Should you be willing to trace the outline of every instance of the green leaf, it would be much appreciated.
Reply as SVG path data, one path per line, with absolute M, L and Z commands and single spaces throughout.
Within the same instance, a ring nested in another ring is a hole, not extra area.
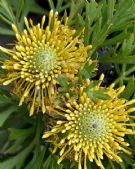
M 43 164 L 44 156 L 47 149 L 47 147 L 44 147 L 43 150 L 42 150 L 37 158 L 36 163 L 34 161 L 34 165 L 35 165 L 33 169 L 37 169 L 41 168 L 41 167 Z
M 9 106 L 9 107 L 2 110 L 1 108 L 0 117 L 0 127 L 1 127 L 11 114 L 16 111 L 18 107 L 14 106 Z
M 6 96 L 7 95 L 0 95 L 0 107 L 2 104 L 2 106 L 6 104 L 12 103 L 12 99 L 11 98 Z M 4 90 L 4 92 L 5 92 L 5 91 Z
M 13 157 L 10 157 L 9 159 L 2 162 L 0 162 L 0 169 L 6 169 L 4 168 L 9 169 L 14 169 L 16 166 L 16 169 L 21 169 L 21 167 L 23 164 L 28 155 L 33 148 L 34 142 L 32 142 L 29 146 L 22 151 L 20 153 Z
M 12 145 L 8 148 L 7 149 L 4 153 L 6 155 L 7 155 L 14 152 L 18 151 L 18 149 L 22 148 L 22 143 L 25 141 L 19 138 L 13 143 L 15 144 Z
M 118 42 L 122 42 L 124 39 L 128 37 L 128 35 L 125 31 L 121 33 L 120 33 L 117 35 L 116 35 L 110 39 L 106 39 L 101 46 L 105 46 L 114 45 L 118 43 Z
M 83 78 L 83 80 L 89 78 L 91 78 L 95 76 L 95 73 L 97 69 L 97 62 L 95 61 L 91 62 L 87 62 L 84 66 L 82 70 L 78 73 L 78 75 L 81 81 Z
M 15 33 L 11 30 L 8 28 L 0 27 L 0 34 L 3 35 L 8 35 L 15 36 Z
M 134 77 L 131 77 L 128 81 L 128 83 L 124 91 L 125 92 L 122 92 L 120 96 L 126 98 L 126 99 L 130 99 L 133 94 L 135 90 L 135 88 Z
M 65 169 L 69 169 L 70 167 L 70 160 L 67 159 L 63 161 L 63 165 Z
M 110 164 L 112 168 L 112 169 L 116 169 L 115 164 L 114 162 L 113 164 L 113 161 L 109 159 Z
M 23 9 L 24 5 L 24 0 L 18 0 L 17 9 L 16 14 L 16 18 L 18 22 L 20 18 L 21 17 L 21 13 Z
M 99 99 L 110 99 L 110 97 L 107 93 L 106 95 L 107 89 L 105 88 L 101 88 L 95 91 L 91 90 L 93 88 L 99 84 L 99 81 L 95 81 L 91 82 L 89 86 L 85 88 L 84 87 L 84 92 L 86 92 L 90 98 L 94 100 Z
M 59 76 L 58 80 L 61 87 L 61 91 L 63 92 L 67 92 L 68 90 L 68 78 L 65 76 Z
M 15 139 L 20 138 L 24 139 L 32 134 L 34 130 L 34 128 L 19 129 L 12 128 L 10 128 L 8 129 L 10 133 L 9 138 L 11 140 L 17 140 Z
M 127 164 L 132 165 L 134 164 L 134 160 L 133 157 L 130 156 L 124 153 L 121 154 L 122 159 L 124 159 L 124 160 Z
M 120 50 L 119 56 L 120 54 L 123 55 L 131 55 L 135 48 L 135 36 L 132 32 L 132 35 L 131 33 L 127 35 L 129 36 L 123 41 L 122 46 Z
M 33 4 L 31 9 L 29 10 L 32 12 L 36 14 L 39 14 L 44 15 L 48 13 L 47 10 L 46 10 L 42 7 L 35 1 L 33 1 Z M 52 8 L 51 7 L 51 9 L 52 9 Z
M 40 152 L 38 156 L 36 155 L 35 157 L 35 153 L 32 160 L 26 165 L 25 169 L 32 169 L 30 168 L 35 169 L 40 169 L 44 168 L 42 167 L 45 154 L 47 150 L 47 146 L 43 147 L 41 147 L 42 149 L 38 152 Z M 40 147 L 39 148 L 40 150 Z
M 2 20 L 7 24 L 11 26 L 12 22 L 4 16 L 0 14 L 0 19 Z M 0 24 L 2 25 L 4 24 Z M 1 9 L 1 8 L 0 7 L 0 9 Z M 2 10 L 3 10 L 3 9 L 2 8 Z M 3 26 L 1 26 L 1 27 L 2 27 Z
M 121 168 L 122 169 L 126 169 L 126 168 L 123 162 L 119 164 Z
M 87 86 L 84 90 L 84 92 L 88 93 L 90 90 L 91 89 L 98 85 L 99 83 L 99 81 L 92 81 L 89 86 Z
M 118 56 L 120 55 L 113 57 L 109 57 L 105 56 L 102 58 L 100 58 L 100 62 L 104 63 L 108 63 L 123 64 L 135 64 L 135 55 L 127 56 Z
M 44 169 L 62 169 L 62 164 L 57 164 L 57 160 L 56 156 L 52 155 L 50 155 L 47 159 L 43 165 Z
M 85 6 L 86 4 L 85 8 L 86 6 L 86 18 L 88 15 L 90 19 L 89 23 L 89 26 L 92 25 L 93 22 L 98 19 L 101 15 L 101 11 L 102 5 L 98 5 L 95 0 L 93 0 L 89 3 L 90 2 L 86 2 Z
M 74 2 L 76 1 L 71 1 L 70 10 L 69 19 L 69 23 L 70 25 L 76 22 L 76 15 L 77 17 L 80 12 L 80 15 L 83 9 L 84 4 L 85 6 L 85 1 L 84 0 L 80 0 L 77 2 L 78 1 Z
M 107 19 L 110 20 L 114 17 L 113 16 L 115 10 L 115 6 L 116 0 L 110 0 L 112 1 L 108 1 L 107 7 L 106 11 L 107 9 Z
M 13 11 L 12 7 L 11 9 L 11 5 L 10 2 L 12 1 L 6 0 L 0 0 L 0 6 L 5 10 L 3 14 L 7 16 L 8 15 L 7 19 L 8 18 L 10 18 L 10 19 L 14 24 L 15 20 L 15 17 Z
M 134 18 L 135 18 L 135 14 L 133 12 L 135 9 L 135 3 L 131 0 L 120 0 L 122 1 L 118 1 L 118 3 L 116 3 L 116 11 L 113 17 L 112 22 L 112 26 L 110 30 L 110 32 L 115 32 L 113 31 L 118 29 L 119 26 L 120 29 L 124 29 L 123 28 L 124 23 L 128 23 L 128 21 Z M 127 25 L 128 27 L 128 24 Z
M 99 99 L 104 99 L 102 100 L 110 99 L 110 96 L 106 94 L 105 95 L 105 90 L 103 89 L 101 89 L 97 91 L 89 91 L 88 96 L 92 99 L 94 100 Z
M 25 1 L 21 15 L 19 22 L 19 24 L 21 28 L 22 29 L 23 29 L 24 17 L 26 17 L 30 11 L 31 7 L 32 5 L 33 7 L 34 0 L 25 0 Z
M 44 168 L 45 169 L 51 169 L 49 168 L 51 163 L 52 163 L 52 155 L 49 155 L 49 156 L 46 160 L 43 166 Z

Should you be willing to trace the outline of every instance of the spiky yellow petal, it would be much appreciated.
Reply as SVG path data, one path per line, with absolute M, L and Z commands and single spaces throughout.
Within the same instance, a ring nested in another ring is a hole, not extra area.
M 87 169 L 87 160 L 94 161 L 101 169 L 105 169 L 101 161 L 105 154 L 109 158 L 114 160 L 119 163 L 123 161 L 119 156 L 119 151 L 123 151 L 128 154 L 132 153 L 127 148 L 129 145 L 124 139 L 125 134 L 135 134 L 133 130 L 128 128 L 128 126 L 135 126 L 135 124 L 130 122 L 130 114 L 135 111 L 135 108 L 129 108 L 128 106 L 133 104 L 135 101 L 134 99 L 130 101 L 117 97 L 119 92 L 119 95 L 123 91 L 124 87 L 117 89 L 113 89 L 114 85 L 109 86 L 106 93 L 111 97 L 103 100 L 99 99 L 92 100 L 85 91 L 86 83 L 78 89 L 78 95 L 77 99 L 71 99 L 69 92 L 65 97 L 66 102 L 64 107 L 56 105 L 54 108 L 55 112 L 60 112 L 61 116 L 61 120 L 57 121 L 55 126 L 53 126 L 51 131 L 45 132 L 45 138 L 50 137 L 52 138 L 52 144 L 56 147 L 60 149 L 60 154 L 68 153 L 68 158 L 72 152 L 74 155 L 74 160 L 78 161 L 78 169 L 82 169 L 83 168 Z M 100 85 L 102 81 L 104 76 L 102 75 L 100 79 L 98 84 L 89 90 L 93 91 L 96 90 L 100 90 Z M 62 156 L 59 160 L 60 163 L 66 156 Z M 57 134 L 57 140 L 52 136 Z M 91 80 L 86 80 L 89 85 Z M 135 116 L 131 116 L 132 119 Z
M 70 80 L 73 80 L 75 75 L 86 61 L 88 57 L 87 52 L 91 47 L 91 45 L 87 46 L 84 46 L 82 36 L 83 30 L 79 35 L 75 36 L 75 30 L 71 28 L 67 25 L 67 18 L 65 23 L 63 23 L 63 20 L 58 21 L 58 12 L 54 13 L 52 9 L 49 14 L 49 19 L 48 24 L 45 28 L 45 16 L 42 17 L 41 24 L 33 25 L 33 21 L 30 19 L 29 21 L 25 16 L 24 20 L 26 27 L 23 32 L 20 33 L 17 27 L 13 23 L 12 27 L 16 34 L 16 40 L 15 46 L 12 50 L 6 49 L 0 46 L 0 50 L 10 56 L 10 58 L 4 61 L 2 67 L 3 69 L 7 70 L 6 78 L 2 77 L 3 85 L 7 85 L 14 82 L 14 87 L 13 92 L 21 97 L 20 106 L 24 101 L 30 105 L 30 115 L 33 115 L 36 110 L 40 109 L 44 114 L 46 110 L 46 106 L 51 104 L 57 91 L 58 77 L 62 75 L 68 76 Z

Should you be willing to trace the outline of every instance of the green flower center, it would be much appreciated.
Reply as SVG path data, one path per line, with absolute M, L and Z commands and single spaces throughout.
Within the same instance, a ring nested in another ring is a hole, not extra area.
M 54 68 L 56 63 L 56 55 L 55 51 L 50 48 L 46 48 L 48 47 L 41 49 L 40 49 L 37 51 L 33 58 L 33 62 L 36 70 L 40 72 L 48 72 Z
M 107 123 L 106 119 L 103 114 L 99 113 L 95 111 L 91 111 L 93 112 L 87 112 L 87 113 L 82 115 L 80 119 L 80 130 L 83 136 L 87 137 L 89 139 L 97 139 L 105 134 L 107 127 Z

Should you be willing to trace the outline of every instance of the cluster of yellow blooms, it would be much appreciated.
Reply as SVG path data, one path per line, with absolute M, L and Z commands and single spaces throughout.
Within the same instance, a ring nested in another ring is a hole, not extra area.
M 130 123 L 130 119 L 135 118 L 132 114 L 135 110 L 134 108 L 128 106 L 134 104 L 135 100 L 128 101 L 122 98 L 118 98 L 118 95 L 125 89 L 122 87 L 115 89 L 113 84 L 106 88 L 106 93 L 110 98 L 102 100 L 98 98 L 94 100 L 88 96 L 88 92 L 92 92 L 102 89 L 101 84 L 103 80 L 103 75 L 101 75 L 98 84 L 90 88 L 87 93 L 84 89 L 92 83 L 89 79 L 85 80 L 81 86 L 79 85 L 74 89 L 78 95 L 75 99 L 70 93 L 66 93 L 60 104 L 56 104 L 54 100 L 59 93 L 58 89 L 60 85 L 58 79 L 61 75 L 69 78 L 69 83 L 75 80 L 78 72 L 83 68 L 88 59 L 88 50 L 92 47 L 91 45 L 85 46 L 83 42 L 83 31 L 78 35 L 75 30 L 68 26 L 68 17 L 66 17 L 60 21 L 58 19 L 58 13 L 51 10 L 49 14 L 49 19 L 48 24 L 45 28 L 45 15 L 42 19 L 41 24 L 33 25 L 32 20 L 28 21 L 26 18 L 24 19 L 26 27 L 23 32 L 19 32 L 16 26 L 12 24 L 12 27 L 16 34 L 16 38 L 15 47 L 11 50 L 0 46 L 0 50 L 7 54 L 9 58 L 2 61 L 2 68 L 7 72 L 1 76 L 0 84 L 7 85 L 13 82 L 13 87 L 12 92 L 20 97 L 20 106 L 24 102 L 28 104 L 30 115 L 42 111 L 43 113 L 47 112 L 51 112 L 54 114 L 59 116 L 59 120 L 54 119 L 54 125 L 50 124 L 51 130 L 43 133 L 43 138 L 49 138 L 49 141 L 53 144 L 54 148 L 53 153 L 59 152 L 59 158 L 58 163 L 60 163 L 63 159 L 68 158 L 72 160 L 78 161 L 78 169 L 87 169 L 87 160 L 95 161 L 100 168 L 105 169 L 101 161 L 105 154 L 105 156 L 118 162 L 123 162 L 118 152 L 123 151 L 128 154 L 132 153 L 128 149 L 129 144 L 123 140 L 125 134 L 135 134 L 132 128 L 135 124 L 135 123 Z

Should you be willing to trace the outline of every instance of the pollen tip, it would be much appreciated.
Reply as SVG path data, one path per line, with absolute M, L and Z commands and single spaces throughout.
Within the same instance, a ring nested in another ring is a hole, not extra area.
M 1 66 L 2 69 L 5 69 L 5 66 Z
M 59 161 L 58 159 L 57 164 L 60 164 L 60 160 Z
M 88 85 L 90 85 L 90 79 L 86 79 L 87 86 Z
M 3 85 L 6 86 L 8 84 L 5 82 L 3 82 Z
M 123 85 L 124 90 L 125 89 L 125 85 Z
M 50 10 L 50 14 L 52 17 L 53 13 L 53 9 Z
M 101 80 L 101 82 L 104 78 L 104 74 L 102 73 L 99 80 Z
M 63 152 L 59 152 L 61 153 L 58 155 L 62 156 Z
M 91 45 L 89 45 L 89 49 L 90 49 L 94 46 Z
M 24 20 L 27 21 L 27 17 L 25 15 Z
M 6 49 L 4 47 L 0 46 L 0 50 L 4 52 Z
M 29 115 L 32 116 L 33 114 L 33 112 L 30 112 Z
M 44 114 L 47 112 L 45 110 L 41 112 Z
M 45 132 L 42 137 L 43 139 L 46 138 L 47 138 L 45 134 Z
M 110 86 L 110 88 L 114 88 L 115 84 L 116 83 L 112 83 Z
M 126 146 L 129 146 L 131 144 L 127 143 Z
M 14 32 L 18 33 L 18 32 L 17 28 L 15 24 L 13 24 L 11 25 Z
M 22 103 L 20 101 L 19 106 L 22 106 Z
M 120 158 L 120 163 L 123 162 L 122 158 L 121 160 Z
M 56 17 L 58 15 L 58 11 L 56 11 L 55 13 Z
M 45 14 L 42 18 L 43 23 L 45 20 L 45 16 L 46 18 Z
M 11 24 L 12 28 L 16 27 L 13 23 L 12 26 Z

